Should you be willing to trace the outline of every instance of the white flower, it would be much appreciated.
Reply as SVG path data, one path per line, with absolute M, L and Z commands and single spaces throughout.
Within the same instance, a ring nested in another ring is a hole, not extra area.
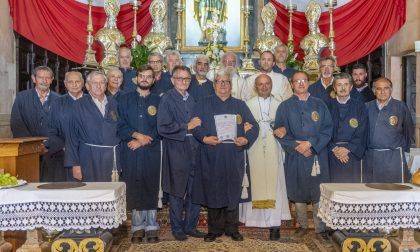
M 140 35 L 137 35 L 136 38 L 137 42 L 140 42 L 142 38 Z

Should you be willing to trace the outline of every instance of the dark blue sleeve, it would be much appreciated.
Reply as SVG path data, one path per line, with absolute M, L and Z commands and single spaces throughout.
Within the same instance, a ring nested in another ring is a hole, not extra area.
M 31 137 L 31 134 L 24 121 L 22 113 L 25 108 L 24 99 L 21 94 L 18 93 L 14 102 L 11 113 L 10 125 L 13 136 L 14 137 Z
M 158 108 L 157 119 L 157 128 L 158 132 L 162 137 L 174 140 L 184 141 L 187 133 L 187 128 L 188 128 L 186 123 L 180 123 L 174 116 L 172 109 L 174 109 L 175 105 L 170 103 L 168 99 L 162 99 L 160 103 Z
M 61 104 L 56 99 L 51 106 L 51 110 L 49 114 L 48 127 L 48 140 L 46 144 L 48 148 L 48 152 L 49 154 L 53 154 L 63 149 L 65 146 L 64 137 L 63 139 L 64 133 L 62 127 L 62 123 L 64 123 L 65 122 L 60 122 L 59 111 L 58 106 Z
M 322 121 L 322 125 L 316 135 L 308 139 L 312 146 L 312 149 L 317 153 L 324 149 L 327 146 L 330 141 L 332 136 L 333 126 L 332 119 L 329 111 L 326 105 L 322 102 L 319 107 L 320 113 L 322 110 L 323 119 L 321 116 L 320 120 Z
M 80 135 L 79 132 L 82 127 L 80 116 L 80 106 L 78 100 L 74 105 L 71 111 L 70 120 L 69 135 L 65 142 L 65 159 L 64 166 L 67 167 L 77 166 L 80 165 L 79 154 L 79 143 L 80 145 L 79 139 Z
M 204 101 L 207 99 L 202 99 L 197 103 L 193 113 L 193 117 L 197 117 L 201 119 L 202 123 L 201 126 L 195 127 L 192 131 L 192 133 L 197 140 L 202 143 L 203 143 L 203 141 L 204 137 L 209 136 L 211 135 L 210 130 L 205 128 L 205 121 L 210 120 L 206 115 L 205 110 L 206 107 Z
M 363 158 L 367 143 L 368 121 L 367 112 L 365 107 L 363 103 L 362 106 L 359 107 L 358 126 L 352 138 L 349 142 L 348 147 L 351 152 L 359 158 Z
M 290 154 L 294 154 L 296 152 L 295 149 L 297 145 L 296 144 L 296 139 L 295 139 L 289 134 L 291 127 L 287 113 L 288 108 L 287 104 L 284 102 L 279 105 L 279 106 L 276 112 L 276 114 L 274 128 L 275 129 L 282 127 L 285 127 L 287 132 L 285 136 L 281 138 L 276 137 L 279 142 L 284 150 Z
M 124 99 L 120 99 L 118 106 L 118 114 L 119 114 L 117 130 L 117 134 L 120 139 L 124 141 L 128 141 L 132 140 L 132 136 L 135 131 L 136 133 L 136 130 L 129 125 L 128 120 L 128 113 L 130 109 L 136 109 L 129 106 L 129 98 L 127 95 L 123 95 Z
M 251 124 L 253 127 L 245 133 L 245 136 L 248 141 L 248 143 L 247 148 L 251 147 L 258 137 L 259 133 L 259 125 L 256 121 L 249 108 L 244 101 L 239 101 L 242 103 L 243 111 L 243 122 L 247 122 Z

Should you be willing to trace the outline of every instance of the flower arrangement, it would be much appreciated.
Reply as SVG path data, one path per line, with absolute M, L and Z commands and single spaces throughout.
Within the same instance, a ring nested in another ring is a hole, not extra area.
M 298 53 L 293 54 L 294 49 L 293 44 L 289 42 L 288 46 L 289 50 L 289 52 L 288 56 L 286 60 L 286 65 L 291 68 L 293 68 L 297 70 L 300 70 L 303 64 L 303 62 L 297 60 Z
M 210 65 L 212 68 L 216 68 L 219 64 L 223 55 L 226 50 L 223 44 L 219 43 L 216 43 L 214 46 L 213 44 L 209 42 L 206 48 L 204 49 L 203 54 L 207 56 L 208 57 L 210 61 Z

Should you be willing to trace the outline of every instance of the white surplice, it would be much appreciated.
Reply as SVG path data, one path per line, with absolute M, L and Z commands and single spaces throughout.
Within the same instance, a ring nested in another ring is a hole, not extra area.
M 259 122 L 260 130 L 259 137 L 250 149 L 249 154 L 251 189 L 252 200 L 275 200 L 275 208 L 257 209 L 252 209 L 252 202 L 241 203 L 239 208 L 240 214 L 239 220 L 247 226 L 264 227 L 277 227 L 281 225 L 281 220 L 289 220 L 291 217 L 287 196 L 284 172 L 282 148 L 273 135 L 271 126 L 274 121 L 277 109 L 280 103 L 273 95 L 266 99 L 259 97 L 255 97 L 248 101 L 247 104 L 251 111 L 255 119 Z

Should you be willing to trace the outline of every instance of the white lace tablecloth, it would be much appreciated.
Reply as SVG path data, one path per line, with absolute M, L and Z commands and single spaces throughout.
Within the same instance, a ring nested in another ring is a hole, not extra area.
M 69 189 L 38 189 L 37 186 L 43 183 L 32 183 L 19 187 L 0 190 L 0 231 L 13 230 L 28 230 L 36 228 L 43 228 L 57 231 L 73 229 L 80 230 L 84 230 L 92 228 L 99 228 L 108 229 L 118 227 L 126 218 L 126 188 L 125 183 L 119 182 L 100 182 L 96 183 L 87 183 L 87 185 L 82 187 Z
M 382 190 L 370 188 L 362 184 L 330 183 L 332 184 L 321 184 L 321 193 L 318 216 L 330 227 L 334 229 L 372 229 L 381 228 L 385 229 L 410 228 L 420 228 L 420 187 L 405 183 L 413 189 L 396 191 Z

